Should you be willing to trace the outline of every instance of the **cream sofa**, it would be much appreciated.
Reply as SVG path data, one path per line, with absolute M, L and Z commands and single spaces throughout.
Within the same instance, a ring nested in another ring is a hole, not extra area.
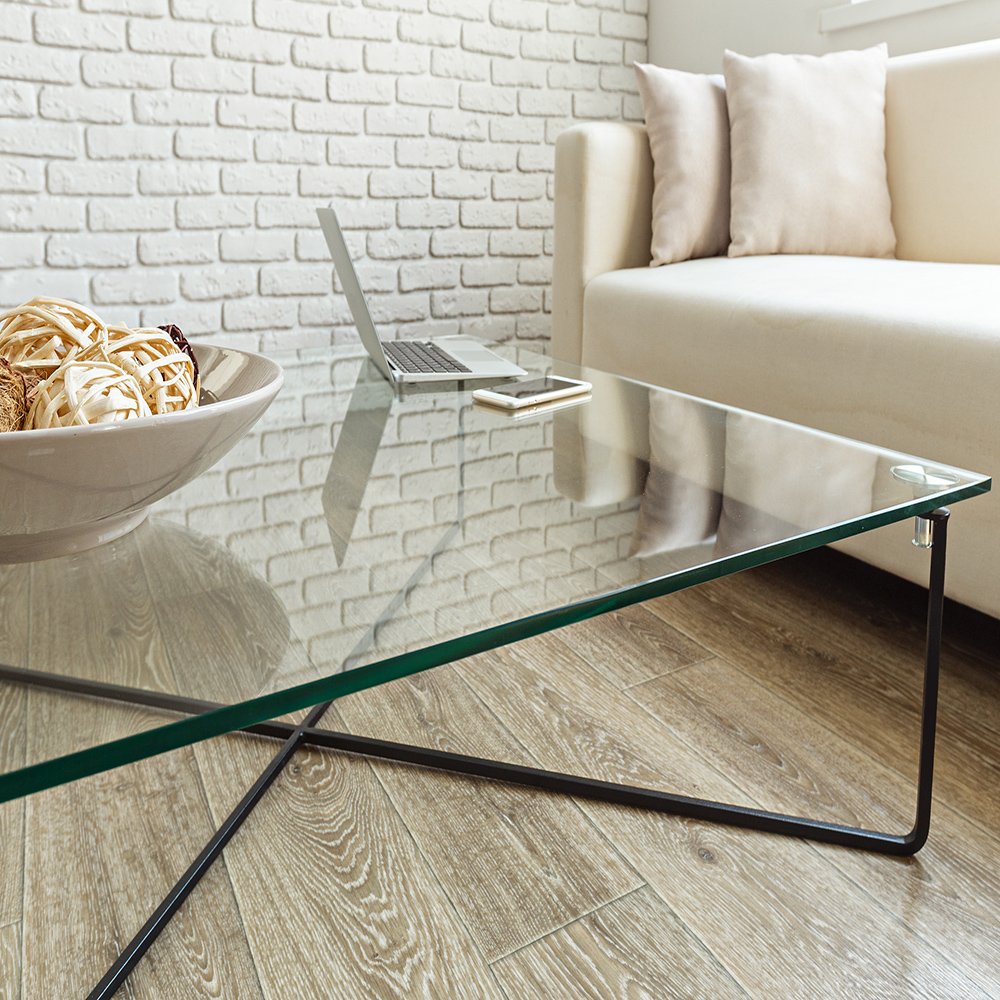
M 556 153 L 552 356 L 987 474 L 1000 467 L 1000 39 L 890 59 L 886 94 L 887 164 L 898 259 L 809 256 L 716 257 L 650 268 L 652 164 L 644 126 L 595 122 L 570 128 L 558 138 Z M 947 594 L 966 604 L 1000 618 L 1000 495 L 993 493 L 958 504 L 950 526 Z M 927 557 L 909 543 L 913 525 L 905 522 L 840 544 L 850 554 L 926 585 Z M 623 498 L 642 486 L 641 474 L 620 464 L 612 468 L 595 465 L 579 499 L 606 502 Z

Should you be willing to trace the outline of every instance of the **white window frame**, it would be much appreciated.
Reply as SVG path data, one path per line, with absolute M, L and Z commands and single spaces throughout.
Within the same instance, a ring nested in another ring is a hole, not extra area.
M 827 33 L 855 26 L 964 2 L 968 0 L 852 0 L 850 2 L 822 10 L 820 14 L 820 33 Z

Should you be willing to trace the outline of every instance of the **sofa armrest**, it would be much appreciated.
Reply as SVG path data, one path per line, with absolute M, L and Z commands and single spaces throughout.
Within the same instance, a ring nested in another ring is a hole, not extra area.
M 579 364 L 581 360 L 584 287 L 591 278 L 608 271 L 648 265 L 651 260 L 653 165 L 645 126 L 619 123 L 587 123 L 567 129 L 558 136 L 555 154 L 555 213 L 552 332 L 552 357 Z

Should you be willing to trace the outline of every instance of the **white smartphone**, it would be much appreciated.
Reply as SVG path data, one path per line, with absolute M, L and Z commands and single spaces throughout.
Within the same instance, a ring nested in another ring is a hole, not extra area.
M 472 394 L 474 399 L 507 409 L 518 409 L 588 392 L 592 389 L 592 384 L 586 381 L 569 379 L 555 376 L 544 377 L 488 388 L 474 390 Z

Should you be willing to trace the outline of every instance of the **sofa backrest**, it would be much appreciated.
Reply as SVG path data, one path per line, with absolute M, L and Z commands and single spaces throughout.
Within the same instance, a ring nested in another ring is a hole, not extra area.
M 886 153 L 893 222 L 897 238 L 897 257 L 905 259 L 1000 264 L 1000 39 L 890 58 L 886 92 Z

